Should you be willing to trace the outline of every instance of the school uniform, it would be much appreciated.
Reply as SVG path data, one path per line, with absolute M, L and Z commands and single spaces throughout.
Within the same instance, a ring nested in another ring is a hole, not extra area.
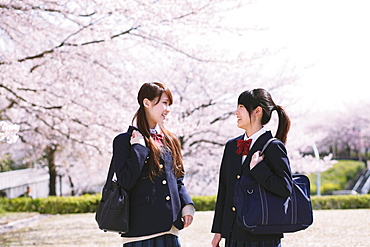
M 284 144 L 277 140 L 273 141 L 266 150 L 264 160 L 259 163 L 251 170 L 249 166 L 252 155 L 257 151 L 262 149 L 264 145 L 272 136 L 271 132 L 263 128 L 257 133 L 257 137 L 253 138 L 252 144 L 249 152 L 245 157 L 244 162 L 242 155 L 236 153 L 238 140 L 243 140 L 244 134 L 228 141 L 225 147 L 220 170 L 218 193 L 212 229 L 212 233 L 221 233 L 222 237 L 226 239 L 227 246 L 258 246 L 258 242 L 266 242 L 266 246 L 279 246 L 280 240 L 283 236 L 282 234 L 259 234 L 254 235 L 243 229 L 238 223 L 236 219 L 237 215 L 234 205 L 234 192 L 236 181 L 243 175 L 248 176 L 255 180 L 268 190 L 280 196 L 285 197 L 289 196 L 291 188 L 290 181 L 291 175 L 289 162 Z
M 166 148 L 162 148 L 162 152 L 160 161 L 161 171 L 160 175 L 151 181 L 148 175 L 149 173 L 148 159 L 150 150 L 142 144 L 130 144 L 131 135 L 128 133 L 123 133 L 114 138 L 113 145 L 113 162 L 116 172 L 118 183 L 129 192 L 130 200 L 130 208 L 129 231 L 121 236 L 128 242 L 131 242 L 130 237 L 135 241 L 141 241 L 153 238 L 151 241 L 156 241 L 159 236 L 160 241 L 174 241 L 167 238 L 172 235 L 176 236 L 177 232 L 182 229 L 184 225 L 182 221 L 182 210 L 185 205 L 193 205 L 192 199 L 187 192 L 183 182 L 183 177 L 176 178 L 171 167 L 173 163 L 171 154 Z

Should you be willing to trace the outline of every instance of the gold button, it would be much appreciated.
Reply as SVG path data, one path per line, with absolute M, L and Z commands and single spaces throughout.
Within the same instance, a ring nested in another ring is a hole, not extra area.
M 236 178 L 239 179 L 240 179 L 240 175 L 237 175 Z
M 164 185 L 168 182 L 165 180 L 163 180 L 162 183 Z
M 170 200 L 170 196 L 166 196 L 166 200 L 169 201 Z
M 232 211 L 236 211 L 236 208 L 234 207 L 232 207 Z
M 160 163 L 159 168 L 163 168 L 163 165 L 161 164 Z

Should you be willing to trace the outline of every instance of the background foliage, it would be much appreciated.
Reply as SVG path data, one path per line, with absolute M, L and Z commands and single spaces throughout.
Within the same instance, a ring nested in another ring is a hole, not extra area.
M 363 162 L 356 161 L 350 160 L 339 160 L 337 164 L 334 164 L 332 168 L 330 168 L 324 172 L 322 172 L 320 176 L 321 178 L 321 194 L 330 194 L 335 190 L 341 190 L 352 189 L 354 183 L 352 182 L 357 181 L 359 172 L 366 167 Z M 317 191 L 317 174 L 311 174 L 309 175 L 311 186 L 311 194 L 315 195 Z
M 0 212 L 38 212 L 44 214 L 60 214 L 79 213 L 96 212 L 100 199 L 100 194 L 95 195 L 85 195 L 77 197 L 51 197 L 40 199 L 22 198 L 10 199 L 0 199 L 1 204 L 0 208 Z M 311 199 L 313 209 L 351 209 L 370 208 L 370 195 L 352 195 L 330 196 L 313 196 Z M 216 196 L 198 196 L 193 198 L 197 211 L 213 211 L 216 203 Z
M 284 36 L 277 32 L 272 38 L 265 38 L 266 32 L 271 31 L 263 22 L 256 24 L 253 16 L 245 14 L 252 12 L 255 1 L 228 0 L 150 1 L 140 0 L 136 1 L 68 0 L 57 1 L 35 0 L 0 0 L 0 119 L 20 125 L 19 142 L 11 145 L 0 143 L 1 164 L 8 167 L 12 161 L 16 167 L 40 167 L 50 172 L 50 195 L 56 195 L 57 176 L 62 176 L 66 194 L 81 194 L 100 191 L 105 178 L 111 155 L 111 144 L 115 135 L 126 130 L 137 107 L 136 94 L 142 83 L 149 81 L 161 81 L 172 89 L 175 99 L 172 109 L 172 118 L 168 126 L 181 140 L 187 175 L 185 180 L 190 193 L 197 195 L 212 195 L 216 194 L 219 167 L 223 146 L 227 140 L 243 132 L 235 127 L 234 111 L 237 97 L 244 90 L 259 87 L 265 88 L 271 92 L 276 103 L 284 106 L 292 120 L 292 127 L 287 144 L 293 172 L 309 173 L 330 168 L 331 162 L 315 162 L 314 157 L 302 155 L 312 154 L 312 146 L 315 142 L 323 156 L 333 152 L 333 158 L 352 157 L 367 159 L 370 145 L 370 108 L 368 103 L 363 104 L 361 112 L 352 110 L 352 105 L 329 114 L 309 111 L 296 107 L 300 99 L 298 94 L 293 93 L 297 80 L 309 65 L 288 61 L 282 54 L 286 47 L 275 44 Z M 274 115 L 269 127 L 275 132 L 277 119 Z M 259 20 L 267 19 L 269 13 L 264 11 Z

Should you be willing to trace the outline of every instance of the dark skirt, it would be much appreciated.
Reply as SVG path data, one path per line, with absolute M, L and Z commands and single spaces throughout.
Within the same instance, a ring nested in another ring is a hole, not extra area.
M 232 239 L 228 239 L 227 238 L 225 247 L 281 247 L 281 240 L 279 239 L 275 240 L 259 241 L 250 241 L 246 242 L 242 241 L 237 241 Z
M 170 234 L 165 234 L 167 235 L 163 235 L 153 238 L 140 241 L 131 242 L 129 243 L 123 244 L 123 247 L 181 247 L 177 236 Z

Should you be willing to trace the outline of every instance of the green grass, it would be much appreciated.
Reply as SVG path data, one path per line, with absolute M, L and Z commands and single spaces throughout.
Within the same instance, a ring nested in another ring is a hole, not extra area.
M 339 160 L 338 163 L 333 165 L 333 167 L 324 172 L 321 173 L 321 194 L 329 194 L 335 190 L 343 190 L 347 184 L 350 180 L 355 178 L 360 171 L 364 168 L 364 163 L 359 161 L 347 160 Z M 310 178 L 311 186 L 311 195 L 315 195 L 317 191 L 317 174 L 309 174 L 308 177 Z

